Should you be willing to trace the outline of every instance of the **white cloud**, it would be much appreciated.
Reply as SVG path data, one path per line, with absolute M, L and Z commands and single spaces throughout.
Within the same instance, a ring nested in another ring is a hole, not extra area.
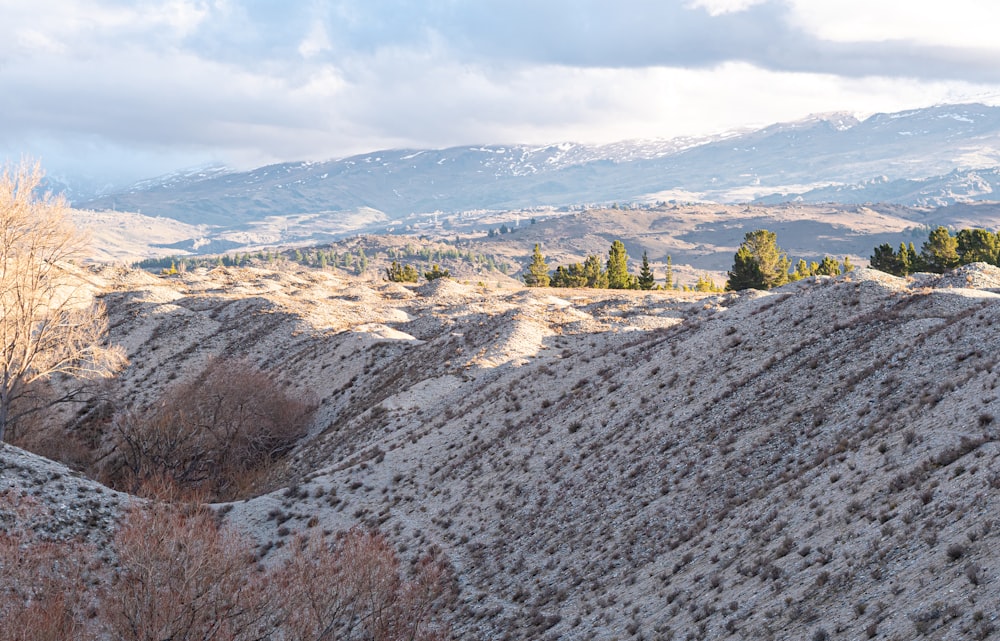
M 15 155 L 38 148 L 69 158 L 101 155 L 101 163 L 117 148 L 128 171 L 159 158 L 217 159 L 244 165 L 283 160 L 331 158 L 386 147 L 502 143 L 594 142 L 698 134 L 801 117 L 811 112 L 838 110 L 866 112 L 911 108 L 965 96 L 1000 96 L 996 55 L 975 47 L 996 48 L 986 33 L 997 22 L 989 3 L 951 0 L 962 19 L 928 11 L 925 3 L 848 0 L 836 3 L 800 0 L 622 0 L 622 7 L 555 0 L 542 4 L 510 0 L 476 3 L 427 2 L 390 13 L 382 4 L 341 1 L 281 5 L 164 0 L 125 5 L 100 0 L 0 2 L 0 83 L 6 94 L 0 118 L 0 154 Z
M 693 0 L 687 6 L 694 8 L 705 9 L 711 16 L 715 16 L 743 11 L 753 6 L 764 3 L 767 0 Z
M 298 50 L 301 56 L 306 59 L 314 58 L 320 53 L 331 51 L 331 43 L 324 24 L 321 20 L 316 20 L 306 37 L 299 45 Z
M 791 19 L 794 23 L 820 38 L 838 42 L 879 42 L 891 40 L 904 40 L 931 45 L 971 48 L 998 49 L 1000 45 L 996 35 L 997 26 L 1000 22 L 1000 6 L 995 2 L 980 0 L 949 0 L 945 2 L 933 2 L 906 0 L 839 0 L 832 2 L 825 0 L 790 0 L 793 9 Z

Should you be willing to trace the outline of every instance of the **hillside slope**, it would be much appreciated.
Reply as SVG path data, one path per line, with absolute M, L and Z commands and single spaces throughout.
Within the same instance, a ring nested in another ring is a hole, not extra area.
M 456 627 L 459 638 L 775 638 L 984 639 L 1000 626 L 1000 528 L 1000 449 L 998 445 L 1000 305 L 1000 270 L 979 264 L 945 276 L 903 280 L 865 269 L 837 279 L 810 279 L 773 291 L 713 296 L 579 290 L 489 290 L 441 280 L 415 288 L 346 279 L 331 272 L 201 271 L 167 279 L 105 269 L 114 340 L 126 346 L 133 363 L 120 380 L 124 403 L 147 404 L 172 381 L 195 376 L 213 354 L 240 354 L 321 403 L 311 433 L 272 479 L 274 492 L 234 504 L 226 517 L 253 536 L 265 552 L 297 530 L 346 527 L 357 522 L 379 527 L 406 553 L 437 545 L 450 557 L 462 589 Z

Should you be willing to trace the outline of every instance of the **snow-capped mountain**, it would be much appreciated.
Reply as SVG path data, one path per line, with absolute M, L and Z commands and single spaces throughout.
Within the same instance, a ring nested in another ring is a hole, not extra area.
M 721 202 L 810 200 L 884 201 L 918 205 L 993 198 L 1000 161 L 1000 108 L 976 104 L 943 106 L 872 116 L 861 120 L 849 114 L 835 113 L 712 138 L 625 142 L 598 146 L 565 143 L 547 146 L 475 145 L 433 150 L 387 150 L 330 161 L 286 163 L 239 172 L 220 167 L 204 168 L 144 181 L 125 190 L 76 203 L 83 208 L 129 210 L 173 218 L 188 223 L 228 227 L 244 225 L 265 217 L 375 209 L 392 218 L 423 212 L 445 212 L 661 199 L 663 194 L 678 191 Z

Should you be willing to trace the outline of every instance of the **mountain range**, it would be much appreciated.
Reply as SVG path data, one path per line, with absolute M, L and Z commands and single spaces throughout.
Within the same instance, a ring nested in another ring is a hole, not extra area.
M 329 161 L 283 163 L 241 172 L 213 166 L 139 182 L 123 190 L 94 197 L 75 197 L 79 208 L 139 211 L 194 224 L 236 225 L 265 216 L 344 211 L 367 207 L 397 218 L 413 213 L 511 209 L 533 206 L 667 200 L 670 194 L 687 194 L 688 199 L 722 202 L 781 202 L 790 200 L 894 203 L 921 206 L 990 199 L 1000 180 L 1000 107 L 969 104 L 939 106 L 859 119 L 844 113 L 826 114 L 746 132 L 708 137 L 589 146 L 568 143 L 539 147 L 519 145 L 477 145 L 435 150 L 386 150 Z

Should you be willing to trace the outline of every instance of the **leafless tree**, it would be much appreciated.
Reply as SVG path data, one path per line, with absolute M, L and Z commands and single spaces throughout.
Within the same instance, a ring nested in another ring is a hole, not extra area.
M 7 429 L 27 412 L 37 411 L 38 403 L 23 403 L 21 410 L 16 409 L 19 401 L 31 392 L 32 384 L 62 373 L 79 380 L 111 375 L 125 364 L 123 350 L 103 344 L 107 329 L 106 309 L 87 291 L 85 278 L 72 262 L 79 254 L 83 239 L 69 221 L 65 201 L 47 194 L 39 195 L 42 173 L 39 165 L 23 162 L 15 167 L 7 165 L 0 176 L 0 442 L 4 439 Z M 52 398 L 52 403 L 79 398 L 81 387 L 70 386 Z

